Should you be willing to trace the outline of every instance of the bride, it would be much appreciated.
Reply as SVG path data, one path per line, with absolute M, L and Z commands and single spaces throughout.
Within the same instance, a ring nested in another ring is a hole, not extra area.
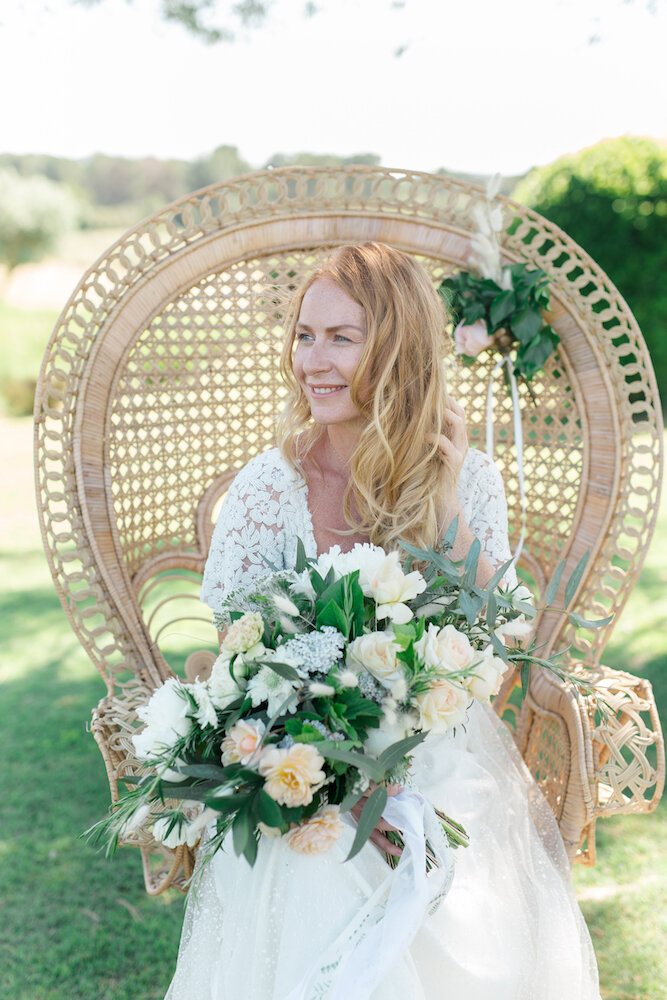
M 383 819 L 355 860 L 343 864 L 355 832 L 350 814 L 344 836 L 325 855 L 297 855 L 280 839 L 262 838 L 253 869 L 226 844 L 201 871 L 190 892 L 176 971 L 166 1000 L 310 1000 L 323 997 L 352 1000 L 599 1000 L 597 968 L 589 936 L 574 897 L 567 859 L 553 815 L 518 754 L 507 731 L 492 711 L 473 701 L 465 725 L 442 736 L 429 736 L 415 754 L 411 779 L 422 794 L 465 825 L 471 845 L 457 852 L 453 887 L 438 908 L 423 921 L 407 952 L 393 954 L 371 995 L 361 985 L 341 996 L 334 983 L 315 989 L 308 970 L 324 967 L 369 899 L 387 877 L 388 867 L 378 847 L 396 853 Z M 411 257 L 383 244 L 343 247 L 296 294 L 287 320 L 282 369 L 290 394 L 279 428 L 279 447 L 257 456 L 241 471 L 230 488 L 217 523 L 204 576 L 202 598 L 216 612 L 227 594 L 244 588 L 270 564 L 276 568 L 294 567 L 298 537 L 313 558 L 337 543 L 344 551 L 365 540 L 394 549 L 401 539 L 422 547 L 435 544 L 455 517 L 459 520 L 452 558 L 464 557 L 476 536 L 482 545 L 477 580 L 483 585 L 509 556 L 505 497 L 499 472 L 484 454 L 468 448 L 463 409 L 447 396 L 442 359 L 447 352 L 444 307 L 426 271 Z

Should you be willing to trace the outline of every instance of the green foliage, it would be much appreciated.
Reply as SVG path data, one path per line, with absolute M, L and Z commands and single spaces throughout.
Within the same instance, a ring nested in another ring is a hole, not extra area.
M 0 169 L 0 260 L 11 270 L 20 264 L 39 260 L 56 247 L 59 237 L 75 226 L 78 210 L 74 198 L 63 186 L 43 177 L 22 178 L 14 169 Z
M 514 373 L 530 380 L 541 368 L 559 341 L 559 337 L 544 320 L 543 313 L 549 304 L 548 279 L 543 271 L 520 263 L 511 265 L 512 289 L 504 289 L 493 279 L 479 277 L 469 271 L 460 271 L 444 280 L 439 287 L 439 291 L 456 319 L 470 325 L 480 320 L 484 320 L 489 336 L 508 332 L 516 349 Z M 470 364 L 474 358 L 465 358 Z
M 667 387 L 667 291 L 664 280 L 667 269 L 667 241 L 664 236 L 667 220 L 667 149 L 652 139 L 626 137 L 602 142 L 579 153 L 560 158 L 550 165 L 533 170 L 512 192 L 515 199 L 531 207 L 555 223 L 583 247 L 609 275 L 635 314 L 648 345 L 664 400 Z

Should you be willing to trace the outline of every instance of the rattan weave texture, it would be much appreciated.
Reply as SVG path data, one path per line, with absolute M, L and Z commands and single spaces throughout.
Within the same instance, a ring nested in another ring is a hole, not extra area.
M 132 762 L 128 728 L 134 724 L 133 707 L 182 662 L 189 649 L 214 640 L 196 596 L 217 505 L 232 476 L 253 455 L 271 445 L 282 393 L 277 374 L 282 318 L 273 289 L 289 289 L 333 247 L 347 242 L 386 241 L 418 256 L 437 280 L 467 261 L 474 224 L 471 212 L 482 191 L 449 178 L 375 167 L 268 170 L 197 192 L 152 217 L 125 236 L 86 273 L 59 320 L 42 365 L 36 403 L 36 480 L 45 547 L 70 622 L 108 686 L 108 697 L 96 711 L 93 729 L 106 759 L 114 796 L 116 776 Z M 639 572 L 655 522 L 662 467 L 661 417 L 654 375 L 640 331 L 618 292 L 591 259 L 560 230 L 527 209 L 499 198 L 508 210 L 503 262 L 532 261 L 551 276 L 552 325 L 561 337 L 561 347 L 531 384 L 534 399 L 521 387 L 529 518 L 522 564 L 540 590 L 563 555 L 570 571 L 587 549 L 592 554 L 577 596 L 578 611 L 588 618 L 620 611 Z M 592 859 L 595 817 L 620 810 L 646 811 L 658 800 L 664 776 L 664 757 L 652 696 L 645 682 L 598 667 L 615 699 L 616 719 L 596 729 L 588 706 L 550 677 L 536 678 L 518 720 L 517 740 L 556 812 L 571 854 L 588 835 L 587 858 Z M 450 390 L 466 407 L 472 443 L 484 448 L 484 409 L 491 357 L 468 369 L 451 358 Z M 512 537 L 518 537 L 520 512 L 510 400 L 500 385 L 495 392 L 495 454 L 507 487 Z M 571 644 L 573 659 L 597 665 L 611 628 L 578 633 L 553 614 L 542 617 L 538 632 L 549 650 Z M 182 881 L 190 862 L 182 862 L 146 872 L 151 892 Z

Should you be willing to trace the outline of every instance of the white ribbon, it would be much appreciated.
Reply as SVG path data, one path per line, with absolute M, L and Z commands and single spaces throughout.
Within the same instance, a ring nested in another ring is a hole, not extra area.
M 493 461 L 494 444 L 493 396 L 495 375 L 504 365 L 507 369 L 510 386 L 513 408 L 514 438 L 517 460 L 521 510 L 521 530 L 518 545 L 512 556 L 512 563 L 516 565 L 524 544 L 527 518 L 523 458 L 523 439 L 521 413 L 516 378 L 514 374 L 512 361 L 509 355 L 505 355 L 496 363 L 490 376 L 487 395 L 486 436 L 486 451 L 489 458 Z
M 285 1000 L 312 1000 L 313 996 L 332 1000 L 367 1000 L 401 955 L 408 949 L 420 927 L 428 910 L 444 898 L 452 883 L 454 871 L 453 855 L 432 806 L 421 796 L 412 791 L 403 790 L 399 794 L 389 797 L 382 816 L 393 826 L 401 831 L 405 845 L 397 867 L 390 872 L 351 923 Z M 425 846 L 427 838 L 433 850 L 439 865 L 427 875 Z

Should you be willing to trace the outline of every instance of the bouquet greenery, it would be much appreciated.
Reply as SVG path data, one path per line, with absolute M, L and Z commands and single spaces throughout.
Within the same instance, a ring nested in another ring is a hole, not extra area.
M 500 567 L 485 588 L 476 584 L 480 545 L 475 540 L 465 562 L 453 562 L 447 554 L 457 533 L 454 521 L 440 550 L 405 547 L 406 558 L 371 545 L 358 545 L 345 554 L 336 546 L 316 560 L 307 558 L 299 541 L 295 570 L 267 572 L 250 591 L 230 595 L 216 623 L 227 631 L 209 677 L 188 683 L 170 677 L 138 713 L 146 727 L 132 737 L 144 773 L 122 779 L 131 787 L 107 817 L 88 832 L 112 849 L 140 826 L 152 827 L 153 837 L 169 846 L 196 845 L 206 828 L 205 853 L 215 853 L 231 831 L 233 849 L 253 865 L 261 837 L 284 837 L 293 850 L 312 855 L 329 849 L 344 831 L 343 815 L 366 798 L 348 857 L 354 856 L 368 840 L 387 803 L 387 783 L 409 783 L 410 760 L 425 738 L 465 724 L 472 698 L 488 701 L 497 691 L 508 667 L 518 666 L 525 688 L 533 665 L 563 673 L 554 659 L 541 659 L 529 637 L 536 611 L 526 587 L 506 588 L 501 582 L 510 562 Z M 450 845 L 467 844 L 465 832 L 456 822 L 437 812 Z M 569 581 L 565 600 L 570 601 L 583 570 L 583 561 Z M 546 594 L 549 601 L 554 599 L 562 566 Z M 422 569 L 411 570 L 415 558 Z

